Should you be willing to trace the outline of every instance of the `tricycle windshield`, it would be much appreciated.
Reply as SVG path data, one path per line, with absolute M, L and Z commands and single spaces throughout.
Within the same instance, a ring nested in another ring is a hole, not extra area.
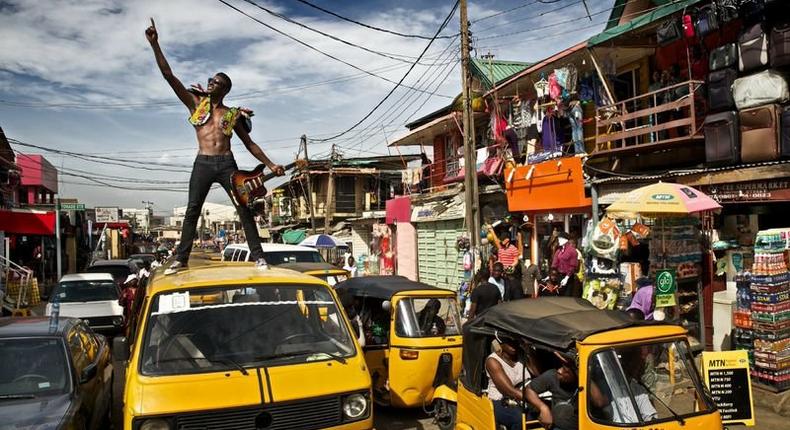
M 237 369 L 243 373 L 245 367 L 278 364 L 301 363 L 320 360 L 342 360 L 356 352 L 343 315 L 338 308 L 328 287 L 315 285 L 251 285 L 208 289 L 204 288 L 159 294 L 153 298 L 141 359 L 141 373 L 149 375 L 165 375 L 219 371 Z
M 590 357 L 589 366 L 588 408 L 592 418 L 598 422 L 628 427 L 670 420 L 682 421 L 684 417 L 713 411 L 713 402 L 704 390 L 695 367 L 686 342 L 678 340 L 669 342 L 653 343 L 611 348 L 596 352 Z
M 396 333 L 399 337 L 414 338 L 460 335 L 460 318 L 455 298 L 444 298 L 405 298 L 398 301 L 396 321 Z

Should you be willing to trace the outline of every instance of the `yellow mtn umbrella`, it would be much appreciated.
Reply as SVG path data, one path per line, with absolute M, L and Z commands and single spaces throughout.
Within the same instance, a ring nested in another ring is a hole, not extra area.
M 714 200 L 705 194 L 691 187 L 679 184 L 659 182 L 658 183 L 638 188 L 625 194 L 607 208 L 607 213 L 620 215 L 637 214 L 648 217 L 673 216 L 682 216 L 710 210 L 722 209 L 720 205 Z

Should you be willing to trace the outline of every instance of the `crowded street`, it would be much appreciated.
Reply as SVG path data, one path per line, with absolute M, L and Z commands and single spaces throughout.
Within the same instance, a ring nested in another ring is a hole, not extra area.
M 582 430 L 781 429 L 790 417 L 790 158 L 790 14 L 781 0 L 237 0 L 58 0 L 0 0 L 0 430 Z

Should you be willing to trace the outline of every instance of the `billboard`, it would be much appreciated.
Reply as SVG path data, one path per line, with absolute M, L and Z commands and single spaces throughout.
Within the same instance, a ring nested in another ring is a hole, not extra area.
M 95 207 L 95 223 L 114 223 L 119 222 L 119 207 Z

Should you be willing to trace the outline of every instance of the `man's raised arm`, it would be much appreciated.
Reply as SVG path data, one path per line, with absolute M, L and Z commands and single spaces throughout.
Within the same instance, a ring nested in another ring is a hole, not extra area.
M 151 26 L 148 27 L 145 32 L 146 37 L 150 44 L 154 53 L 157 64 L 163 76 L 168 83 L 182 102 L 192 112 L 195 110 L 196 104 L 195 96 L 190 93 L 173 73 L 158 43 L 158 34 L 153 19 L 151 19 Z

